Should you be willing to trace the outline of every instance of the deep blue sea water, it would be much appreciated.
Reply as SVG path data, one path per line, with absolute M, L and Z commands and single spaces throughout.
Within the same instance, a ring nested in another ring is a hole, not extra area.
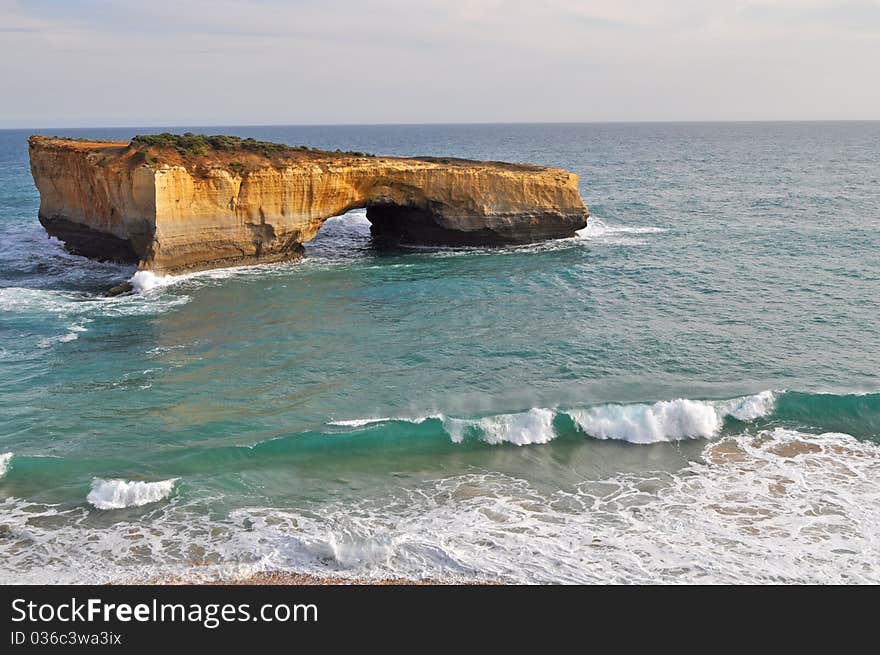
M 101 294 L 135 270 L 68 255 L 37 223 L 38 196 L 28 170 L 26 137 L 33 132 L 120 139 L 162 128 L 0 131 L 0 578 L 4 582 L 131 581 L 167 576 L 228 577 L 269 569 L 322 575 L 534 582 L 880 582 L 880 122 L 865 123 L 780 123 L 168 128 L 397 155 L 443 155 L 555 165 L 576 172 L 593 218 L 578 238 L 504 249 L 383 249 L 372 243 L 362 210 L 328 221 L 299 262 L 155 279 L 137 295 L 108 299 Z

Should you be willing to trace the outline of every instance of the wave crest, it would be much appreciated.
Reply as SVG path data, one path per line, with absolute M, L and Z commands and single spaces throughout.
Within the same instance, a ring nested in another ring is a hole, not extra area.
M 616 439 L 637 443 L 651 443 L 692 438 L 708 438 L 718 433 L 723 425 L 723 419 L 711 404 L 685 399 L 670 400 L 647 405 L 606 405 L 584 410 L 571 410 L 567 412 L 579 427 L 591 436 L 600 439 Z
M 448 417 L 442 417 L 443 426 L 454 443 L 461 443 L 469 431 L 474 430 L 479 432 L 483 441 L 490 444 L 510 443 L 517 445 L 541 444 L 549 442 L 556 436 L 552 425 L 555 415 L 553 409 L 533 408 L 526 412 L 491 416 L 475 420 L 459 419 Z
M 763 391 L 758 394 L 726 401 L 706 401 L 682 399 L 645 404 L 622 405 L 614 404 L 604 405 L 584 410 L 570 410 L 566 412 L 585 433 L 599 439 L 616 439 L 642 444 L 700 438 L 710 438 L 718 435 L 723 427 L 725 417 L 729 416 L 744 421 L 751 421 L 771 413 L 774 407 L 775 395 L 772 391 Z
M 508 443 L 519 446 L 548 443 L 558 436 L 554 424 L 558 416 L 568 416 L 581 431 L 596 439 L 617 439 L 639 444 L 713 437 L 721 433 L 726 417 L 748 422 L 769 415 L 774 411 L 777 396 L 775 392 L 767 390 L 754 395 L 721 401 L 678 399 L 647 404 L 609 404 L 586 408 L 563 409 L 533 408 L 523 412 L 498 414 L 479 418 L 462 418 L 439 414 L 416 417 L 376 417 L 329 421 L 328 425 L 355 429 L 390 423 L 420 425 L 432 419 L 439 421 L 453 443 L 461 443 L 469 438 L 476 438 L 493 445 Z
M 13 456 L 13 452 L 9 452 L 0 454 L 0 478 L 2 478 L 7 472 L 9 468 L 9 465 Z
M 86 500 L 98 509 L 105 510 L 140 506 L 160 501 L 172 493 L 177 478 L 155 482 L 129 481 L 118 479 L 112 479 L 108 480 L 96 478 L 92 481 L 91 489 Z

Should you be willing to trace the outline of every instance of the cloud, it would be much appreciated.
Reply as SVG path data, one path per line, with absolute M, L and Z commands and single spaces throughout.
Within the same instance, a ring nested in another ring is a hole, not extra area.
M 382 0 L 367 2 L 218 0 L 207 2 L 65 0 L 0 1 L 4 37 L 0 42 L 0 71 L 8 93 L 0 112 L 0 125 L 400 122 L 458 121 L 821 118 L 880 118 L 880 3 L 819 0 L 622 0 L 518 2 L 511 0 L 473 0 L 469 2 Z

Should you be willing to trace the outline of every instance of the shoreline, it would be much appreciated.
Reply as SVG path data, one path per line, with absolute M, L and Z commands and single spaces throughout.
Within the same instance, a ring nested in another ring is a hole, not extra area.
M 146 584 L 160 586 L 223 586 L 227 585 L 232 586 L 496 586 L 504 583 L 491 581 L 479 582 L 446 582 L 429 579 L 386 578 L 382 579 L 348 578 L 328 576 L 327 577 L 301 573 L 274 571 L 272 572 L 259 572 L 239 578 L 212 580 L 198 580 L 182 578 L 175 578 L 155 580 Z

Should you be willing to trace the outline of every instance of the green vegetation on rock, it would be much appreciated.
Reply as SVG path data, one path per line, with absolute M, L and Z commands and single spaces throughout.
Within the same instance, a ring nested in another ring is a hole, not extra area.
M 291 146 L 271 142 L 225 135 L 204 135 L 187 132 L 182 135 L 167 133 L 138 135 L 132 139 L 132 144 L 139 149 L 154 148 L 175 148 L 182 156 L 195 157 L 207 155 L 210 151 L 221 152 L 250 152 L 267 157 L 284 156 L 294 152 L 312 152 L 321 154 L 371 157 L 376 156 L 369 153 L 357 152 L 325 151 L 303 145 Z

